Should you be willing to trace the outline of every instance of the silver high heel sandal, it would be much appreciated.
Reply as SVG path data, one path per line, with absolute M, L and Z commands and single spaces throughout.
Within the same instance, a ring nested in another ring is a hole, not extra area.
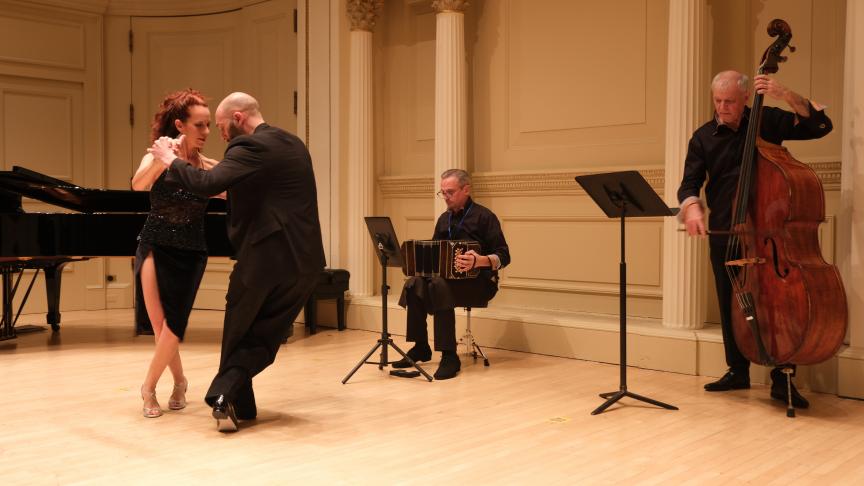
M 141 397 L 145 404 L 142 408 L 142 413 L 145 418 L 155 418 L 160 417 L 163 413 L 160 407 L 156 398 L 155 390 L 150 392 L 145 391 L 142 384 L 141 393 Z M 152 399 L 155 404 L 155 407 L 147 407 L 146 404 L 148 399 Z
M 188 388 L 188 380 L 184 376 L 184 381 L 181 383 L 175 383 L 173 386 L 173 390 L 170 398 L 168 404 L 170 410 L 179 410 L 184 409 L 187 405 L 185 394 Z M 179 394 L 179 399 L 174 397 Z

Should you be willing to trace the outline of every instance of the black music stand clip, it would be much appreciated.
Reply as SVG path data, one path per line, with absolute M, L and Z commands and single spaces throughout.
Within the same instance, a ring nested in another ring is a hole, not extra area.
M 396 345 L 392 339 L 388 330 L 387 299 L 389 288 L 387 284 L 387 266 L 401 267 L 402 261 L 398 240 L 389 217 L 364 217 L 366 224 L 381 266 L 382 282 L 381 292 L 382 300 L 382 325 L 381 336 L 372 348 L 348 374 L 342 381 L 344 385 L 363 364 L 370 364 L 377 365 L 380 370 L 394 362 L 388 361 L 388 346 L 392 347 L 430 382 L 434 379 L 411 358 Z M 380 361 L 368 361 L 369 357 L 380 347 L 381 348 Z
M 590 413 L 594 415 L 601 413 L 614 403 L 625 396 L 670 410 L 678 410 L 677 407 L 630 392 L 627 388 L 626 364 L 627 354 L 626 339 L 626 270 L 625 247 L 625 217 L 671 216 L 677 213 L 677 209 L 669 208 L 651 187 L 638 171 L 618 172 L 577 176 L 576 180 L 609 218 L 620 218 L 620 271 L 619 276 L 620 294 L 620 357 L 619 361 L 620 375 L 619 391 L 599 394 L 607 401 Z

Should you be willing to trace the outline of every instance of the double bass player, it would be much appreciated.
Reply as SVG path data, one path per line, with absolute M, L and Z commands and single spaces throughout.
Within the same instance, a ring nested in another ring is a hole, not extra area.
M 712 99 L 715 109 L 714 118 L 695 131 L 689 142 L 682 181 L 677 194 L 680 208 L 679 219 L 684 224 L 689 235 L 709 238 L 710 255 L 720 312 L 725 355 L 728 371 L 718 380 L 704 385 L 705 390 L 715 392 L 750 388 L 749 370 L 750 362 L 740 351 L 734 337 L 732 322 L 733 289 L 725 267 L 733 209 L 747 129 L 750 118 L 748 76 L 734 71 L 722 71 L 715 76 L 711 84 Z M 759 134 L 765 141 L 779 145 L 785 140 L 807 140 L 820 138 L 832 131 L 832 123 L 825 113 L 825 107 L 804 98 L 767 75 L 757 75 L 754 79 L 754 92 L 784 101 L 792 111 L 764 106 Z M 786 381 L 779 365 L 772 370 L 771 398 L 785 402 L 787 397 Z M 791 385 L 792 405 L 797 408 L 808 408 L 809 402 Z M 700 191 L 707 178 L 705 191 L 706 201 L 700 198 Z M 705 207 L 711 211 L 706 231 Z

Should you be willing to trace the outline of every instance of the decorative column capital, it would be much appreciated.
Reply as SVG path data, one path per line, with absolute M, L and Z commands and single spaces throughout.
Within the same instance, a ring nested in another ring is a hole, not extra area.
M 448 11 L 455 12 L 463 12 L 470 4 L 468 0 L 432 0 L 432 6 L 433 10 L 437 13 L 448 12 Z
M 346 7 L 347 13 L 351 24 L 350 31 L 359 30 L 373 32 L 380 10 L 384 2 L 383 0 L 347 0 Z

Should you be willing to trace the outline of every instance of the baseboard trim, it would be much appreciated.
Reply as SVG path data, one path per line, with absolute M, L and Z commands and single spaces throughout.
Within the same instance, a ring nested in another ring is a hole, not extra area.
M 482 345 L 493 348 L 617 364 L 619 360 L 619 321 L 617 316 L 559 311 L 493 307 L 472 310 L 472 328 L 474 336 Z M 698 330 L 666 328 L 658 319 L 628 317 L 628 366 L 697 375 L 704 374 L 715 376 L 722 374 L 724 367 L 701 363 L 700 356 L 714 356 L 718 348 L 722 358 L 722 338 L 719 327 L 713 326 Z M 349 328 L 380 332 L 381 312 L 380 297 L 349 297 L 347 308 Z M 404 337 L 406 313 L 394 300 L 388 302 L 388 325 L 390 334 Z M 457 337 L 465 333 L 465 311 L 457 308 Z M 706 353 L 706 348 L 715 351 Z
M 619 364 L 619 316 L 538 309 L 494 307 L 472 310 L 472 331 L 477 342 L 485 348 L 524 352 L 604 363 Z M 720 377 L 726 370 L 722 334 L 718 324 L 695 330 L 663 327 L 661 320 L 630 316 L 628 320 L 628 366 L 640 368 L 707 377 Z M 818 365 L 798 367 L 796 383 L 804 389 L 855 398 L 864 398 L 864 349 L 844 349 L 834 358 Z M 350 296 L 346 298 L 347 328 L 376 332 L 381 330 L 381 296 Z M 388 329 L 400 347 L 404 344 L 406 313 L 397 303 L 396 297 L 391 297 L 387 305 Z M 322 301 L 319 308 L 319 324 L 336 327 L 335 305 Z M 770 382 L 770 368 L 753 364 L 751 368 L 751 381 L 756 387 Z M 463 309 L 456 309 L 458 338 L 465 333 L 466 314 Z M 466 352 L 461 344 L 459 352 Z

